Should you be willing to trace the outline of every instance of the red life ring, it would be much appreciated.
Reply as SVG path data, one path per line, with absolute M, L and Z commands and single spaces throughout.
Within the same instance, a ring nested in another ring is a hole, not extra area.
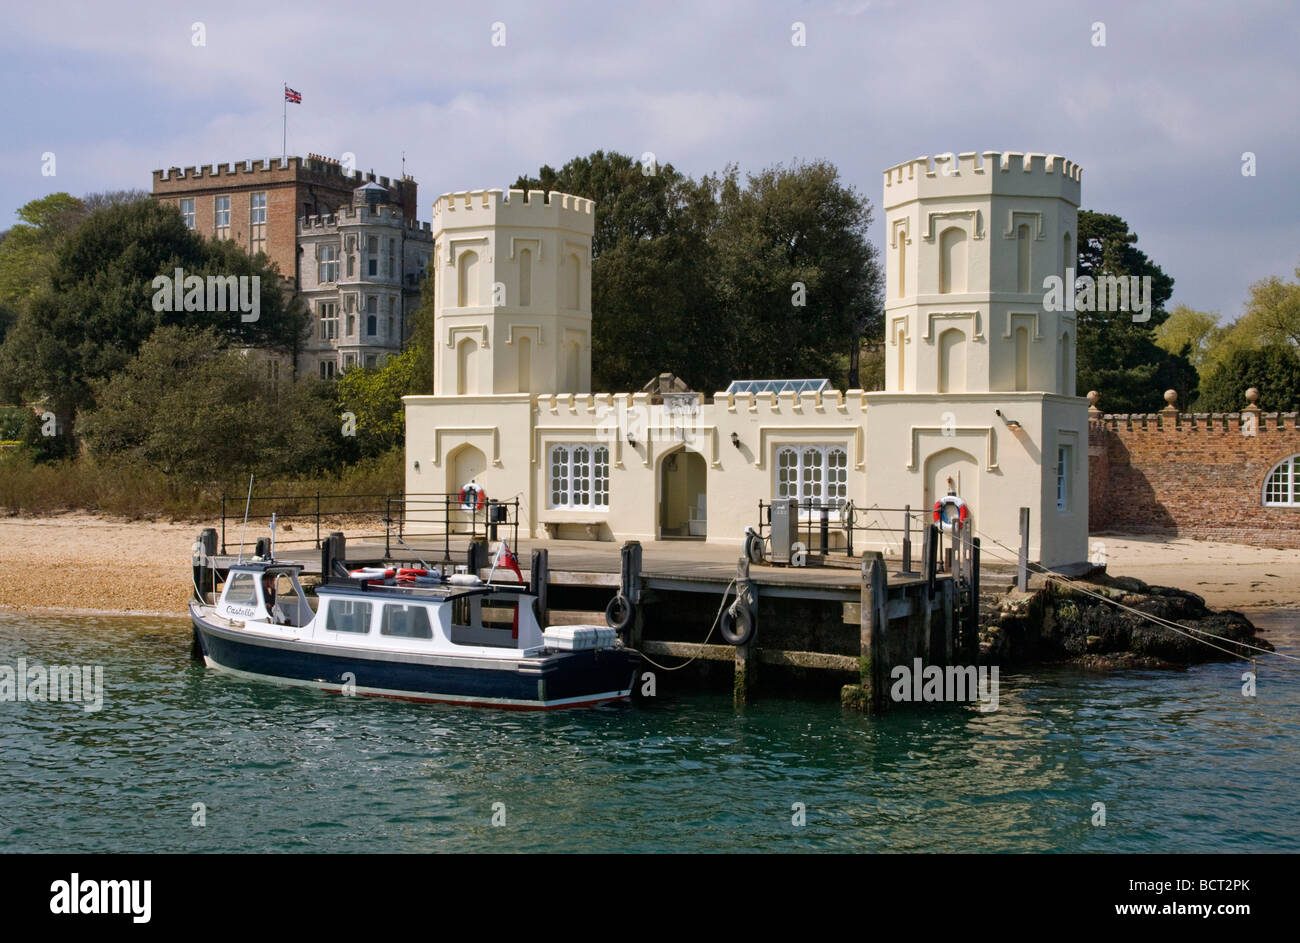
M 461 487 L 458 496 L 461 508 L 466 511 L 482 510 L 485 506 L 487 501 L 486 490 L 471 482 Z
M 417 577 L 424 577 L 429 575 L 429 570 L 421 568 L 397 568 L 395 578 L 398 583 L 414 583 Z
M 947 495 L 935 502 L 933 510 L 933 520 L 943 532 L 950 533 L 955 529 L 961 529 L 967 524 L 969 514 L 966 502 L 956 495 Z M 949 505 L 956 509 L 956 515 L 955 524 L 953 519 L 945 515 L 944 508 Z

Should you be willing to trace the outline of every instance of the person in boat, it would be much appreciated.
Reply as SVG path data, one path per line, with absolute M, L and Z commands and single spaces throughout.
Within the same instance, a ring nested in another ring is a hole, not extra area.
M 287 626 L 289 622 L 287 615 L 280 607 L 277 602 L 275 588 L 275 577 L 268 573 L 263 575 L 263 593 L 267 609 L 273 623 Z

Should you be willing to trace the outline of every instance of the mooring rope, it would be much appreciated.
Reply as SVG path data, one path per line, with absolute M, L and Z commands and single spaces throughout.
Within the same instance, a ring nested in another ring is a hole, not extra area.
M 1236 646 L 1294 661 L 1300 661 L 1300 657 L 1294 656 L 1238 641 L 1200 629 L 1184 625 L 1144 612 L 1103 595 L 1086 589 L 1066 576 L 1052 573 L 1040 564 L 1029 562 L 1026 567 L 1035 567 L 1035 572 L 1050 581 L 1069 586 L 1072 590 L 1086 596 L 1100 600 L 1155 624 L 1169 629 L 1186 637 L 1237 658 L 1254 663 L 1254 658 L 1221 647 L 1190 633 L 1196 633 Z M 972 531 L 978 532 L 981 537 L 1016 555 L 1014 560 L 992 554 L 1004 562 L 1019 564 L 1019 553 L 993 537 L 971 526 Z
M 720 622 L 720 618 L 732 588 L 737 583 L 734 577 L 724 591 L 717 614 L 709 631 L 702 643 L 684 643 L 688 644 L 698 644 L 702 649 L 708 642 Z M 677 666 L 671 667 L 661 665 L 639 650 L 632 648 L 625 649 L 638 654 L 646 661 L 658 669 L 665 671 L 679 670 L 686 667 L 702 656 L 702 651 L 693 656 L 685 662 Z

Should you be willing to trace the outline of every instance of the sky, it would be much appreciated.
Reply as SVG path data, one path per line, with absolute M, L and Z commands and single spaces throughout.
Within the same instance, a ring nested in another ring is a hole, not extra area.
M 393 177 L 405 170 L 418 180 L 422 221 L 441 192 L 509 186 L 520 175 L 600 149 L 654 157 L 696 178 L 735 163 L 743 173 L 793 161 L 826 159 L 877 208 L 872 239 L 883 247 L 882 171 L 922 155 L 985 150 L 1058 153 L 1082 165 L 1083 208 L 1119 214 L 1139 236 L 1139 246 L 1175 280 L 1173 301 L 1235 319 L 1253 282 L 1272 275 L 1294 278 L 1300 249 L 1300 6 L 1292 2 L 912 2 L 614 3 L 386 2 L 382 4 L 141 2 L 122 4 L 41 2 L 0 10 L 0 69 L 6 93 L 0 106 L 0 230 L 12 224 L 17 207 L 49 193 L 151 187 L 153 169 L 280 156 L 284 83 L 302 93 L 302 105 L 288 105 L 288 153 L 354 154 L 357 168 Z M 1254 154 L 1255 175 L 1242 175 L 1245 153 Z

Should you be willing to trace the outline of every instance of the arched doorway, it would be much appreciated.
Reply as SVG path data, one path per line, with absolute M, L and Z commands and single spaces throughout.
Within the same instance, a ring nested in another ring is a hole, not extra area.
M 928 512 L 937 500 L 949 493 L 951 480 L 951 489 L 967 503 L 970 525 L 977 525 L 979 501 L 979 463 L 971 454 L 956 448 L 946 448 L 927 458 L 924 464 L 925 507 Z
M 465 443 L 453 450 L 448 456 L 445 463 L 447 472 L 446 493 L 452 496 L 454 506 L 449 517 L 454 526 L 471 521 L 471 514 L 461 510 L 454 502 L 460 488 L 466 484 L 472 482 L 482 485 L 481 477 L 487 467 L 486 456 L 480 449 Z M 479 522 L 483 519 L 480 511 Z
M 679 447 L 660 458 L 658 478 L 659 490 L 658 515 L 659 535 L 661 539 L 706 539 L 706 508 L 707 466 L 703 456 L 684 447 Z

